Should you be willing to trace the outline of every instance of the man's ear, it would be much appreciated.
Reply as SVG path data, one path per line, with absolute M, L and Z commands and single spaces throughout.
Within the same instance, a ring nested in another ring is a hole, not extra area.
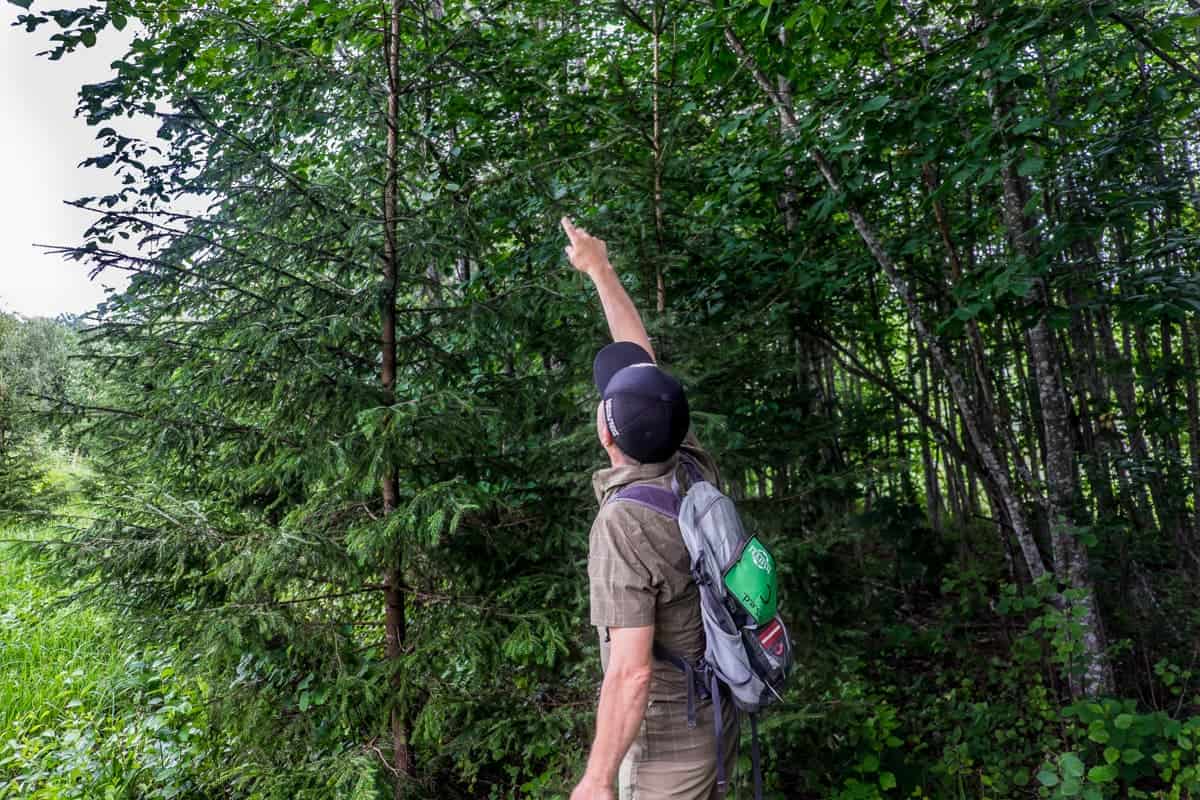
M 602 399 L 597 407 L 596 424 L 598 437 L 603 447 L 608 448 L 614 445 L 614 438 L 609 430 L 604 417 L 604 402 Z

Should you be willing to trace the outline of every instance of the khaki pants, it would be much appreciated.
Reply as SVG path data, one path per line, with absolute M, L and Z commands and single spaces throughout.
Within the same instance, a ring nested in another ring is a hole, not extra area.
M 697 708 L 695 728 L 687 728 L 686 702 L 651 701 L 638 736 L 622 762 L 618 778 L 619 800 L 717 800 L 716 742 L 711 702 Z M 727 697 L 722 704 L 723 744 L 727 786 L 731 786 L 736 759 L 739 728 L 738 713 Z

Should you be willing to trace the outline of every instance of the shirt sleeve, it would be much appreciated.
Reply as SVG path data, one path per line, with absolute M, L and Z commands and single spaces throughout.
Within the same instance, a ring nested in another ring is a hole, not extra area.
M 642 561 L 633 543 L 636 538 L 638 521 L 623 508 L 606 508 L 601 510 L 590 532 L 588 565 L 591 624 L 598 627 L 641 627 L 654 624 L 658 589 L 651 572 Z

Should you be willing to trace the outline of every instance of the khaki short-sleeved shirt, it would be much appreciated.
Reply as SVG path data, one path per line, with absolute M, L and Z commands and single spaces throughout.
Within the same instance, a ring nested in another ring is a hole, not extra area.
M 616 490 L 631 483 L 648 484 L 670 490 L 678 461 L 678 454 L 666 462 L 601 469 L 593 474 L 593 487 L 601 507 L 590 532 L 588 567 L 592 624 L 599 629 L 602 663 L 606 670 L 609 650 L 607 628 L 655 625 L 655 641 L 668 650 L 694 662 L 703 656 L 705 640 L 699 605 L 699 592 L 690 573 L 690 558 L 675 520 L 634 502 L 606 502 Z M 686 701 L 685 674 L 670 664 L 656 660 L 650 689 L 650 701 Z M 690 432 L 680 448 L 695 461 L 706 479 L 715 483 L 719 480 L 715 464 Z

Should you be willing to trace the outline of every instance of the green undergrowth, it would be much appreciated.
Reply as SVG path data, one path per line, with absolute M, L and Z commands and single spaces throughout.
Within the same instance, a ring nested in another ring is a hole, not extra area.
M 1042 798 L 1046 800 L 1124 798 L 1187 800 L 1200 796 L 1200 715 L 1179 719 L 1164 711 L 1143 709 L 1132 699 L 1106 698 L 1072 703 L 1059 701 L 1039 675 L 1029 675 L 1012 663 L 996 664 L 977 679 L 958 672 L 895 675 L 893 680 L 881 679 L 878 670 L 885 662 L 844 656 L 829 665 L 829 673 L 814 677 L 803 690 L 814 699 L 768 713 L 761 727 L 767 751 L 768 798 L 793 799 L 880 800 L 899 797 L 964 800 L 980 798 Z
M 1189 637 L 1166 638 L 1153 617 L 1140 618 L 1144 635 L 1157 643 L 1149 658 L 1134 658 L 1127 637 L 1134 626 L 1114 613 L 1109 631 L 1109 650 L 1124 696 L 1075 700 L 1068 676 L 1079 676 L 1082 629 L 1077 615 L 1061 607 L 1050 584 L 1015 579 L 1006 569 L 993 530 L 984 526 L 953 526 L 935 538 L 926 527 L 922 510 L 913 504 L 878 503 L 871 515 L 830 519 L 799 536 L 773 540 L 784 581 L 780 594 L 797 648 L 797 668 L 783 704 L 766 711 L 760 724 L 767 800 L 882 800 L 886 798 L 1057 800 L 1061 798 L 1189 800 L 1200 797 L 1200 678 Z M 1192 631 L 1190 594 L 1163 592 L 1157 616 L 1175 621 L 1169 630 Z M 863 528 L 870 528 L 875 545 L 855 548 Z M 749 749 L 743 741 L 742 774 L 750 768 Z
M 870 520 L 898 543 L 855 560 L 844 549 L 845 530 L 778 547 L 784 563 L 802 565 L 789 579 L 790 611 L 802 653 L 786 703 L 765 714 L 761 725 L 767 800 L 883 800 L 890 798 L 1126 799 L 1191 800 L 1200 796 L 1200 678 L 1182 647 L 1165 647 L 1136 683 L 1146 696 L 1073 701 L 1062 679 L 1079 659 L 1079 621 L 1050 603 L 1047 585 L 1014 585 L 999 569 L 947 568 L 954 552 L 912 546 L 921 529 L 902 508 L 893 517 Z M 54 587 L 43 576 L 44 557 L 28 544 L 66 537 L 64 523 L 87 514 L 79 503 L 60 506 L 58 519 L 0 530 L 0 539 L 22 540 L 0 545 L 0 798 L 329 798 L 381 796 L 372 757 L 353 749 L 353 736 L 324 721 L 333 708 L 330 685 L 287 683 L 248 718 L 268 722 L 279 711 L 312 719 L 312 740 L 283 742 L 257 725 L 218 720 L 202 670 L 169 647 L 138 645 L 119 620 L 88 606 L 86 586 Z M 470 732 L 441 745 L 440 720 L 428 712 L 415 732 L 428 751 L 477 781 L 465 794 L 427 785 L 422 797 L 468 797 L 561 798 L 579 768 L 579 748 L 565 745 L 576 730 L 591 730 L 574 712 L 558 715 L 487 704 Z M 49 465 L 49 481 L 76 497 L 87 475 L 66 462 Z M 733 798 L 749 798 L 750 747 L 744 739 Z M 286 774 L 261 748 L 277 745 L 299 754 Z M 1164 610 L 1181 619 L 1190 605 L 1184 595 L 1163 595 Z M 508 660 L 542 658 L 533 644 L 506 652 Z M 1115 635 L 1110 647 L 1120 668 L 1129 645 Z M 271 685 L 275 667 L 261 661 L 263 686 Z M 980 549 L 987 543 L 968 530 L 960 535 Z M 518 788 L 505 790 L 496 776 L 507 776 Z M 594 651 L 577 656 L 590 665 Z
M 83 512 L 77 504 L 59 509 L 59 522 L 14 523 L 0 529 L 0 601 L 0 800 L 31 800 L 198 797 L 194 775 L 204 763 L 199 741 L 204 727 L 203 686 L 180 678 L 168 650 L 154 651 L 132 645 L 117 621 L 87 606 L 86 594 L 73 598 L 80 586 L 65 590 L 48 583 L 42 571 L 42 556 L 30 544 L 64 536 L 62 521 Z M 87 476 L 83 468 L 63 460 L 51 461 L 45 474 L 50 489 L 68 498 Z
M 1079 673 L 1082 628 L 1077 617 L 1054 606 L 1046 584 L 1014 584 L 998 569 L 943 569 L 947 554 L 879 550 L 858 566 L 837 546 L 808 543 L 804 552 L 785 552 L 789 562 L 813 565 L 801 582 L 790 586 L 792 598 L 820 597 L 809 606 L 810 625 L 789 703 L 766 714 L 762 726 L 767 762 L 768 797 L 777 800 L 832 798 L 837 800 L 1023 798 L 1061 799 L 1154 798 L 1158 800 L 1189 800 L 1200 797 L 1200 677 L 1188 646 L 1161 646 L 1159 660 L 1142 665 L 1120 655 L 1131 651 L 1114 624 L 1110 647 L 1115 667 L 1128 673 L 1136 666 L 1140 696 L 1074 700 L 1063 676 Z M 919 562 L 905 567 L 916 579 L 891 585 L 904 588 L 867 593 L 861 587 L 884 587 L 884 573 L 919 555 Z M 1164 612 L 1183 620 L 1191 605 L 1185 597 L 1163 596 Z

